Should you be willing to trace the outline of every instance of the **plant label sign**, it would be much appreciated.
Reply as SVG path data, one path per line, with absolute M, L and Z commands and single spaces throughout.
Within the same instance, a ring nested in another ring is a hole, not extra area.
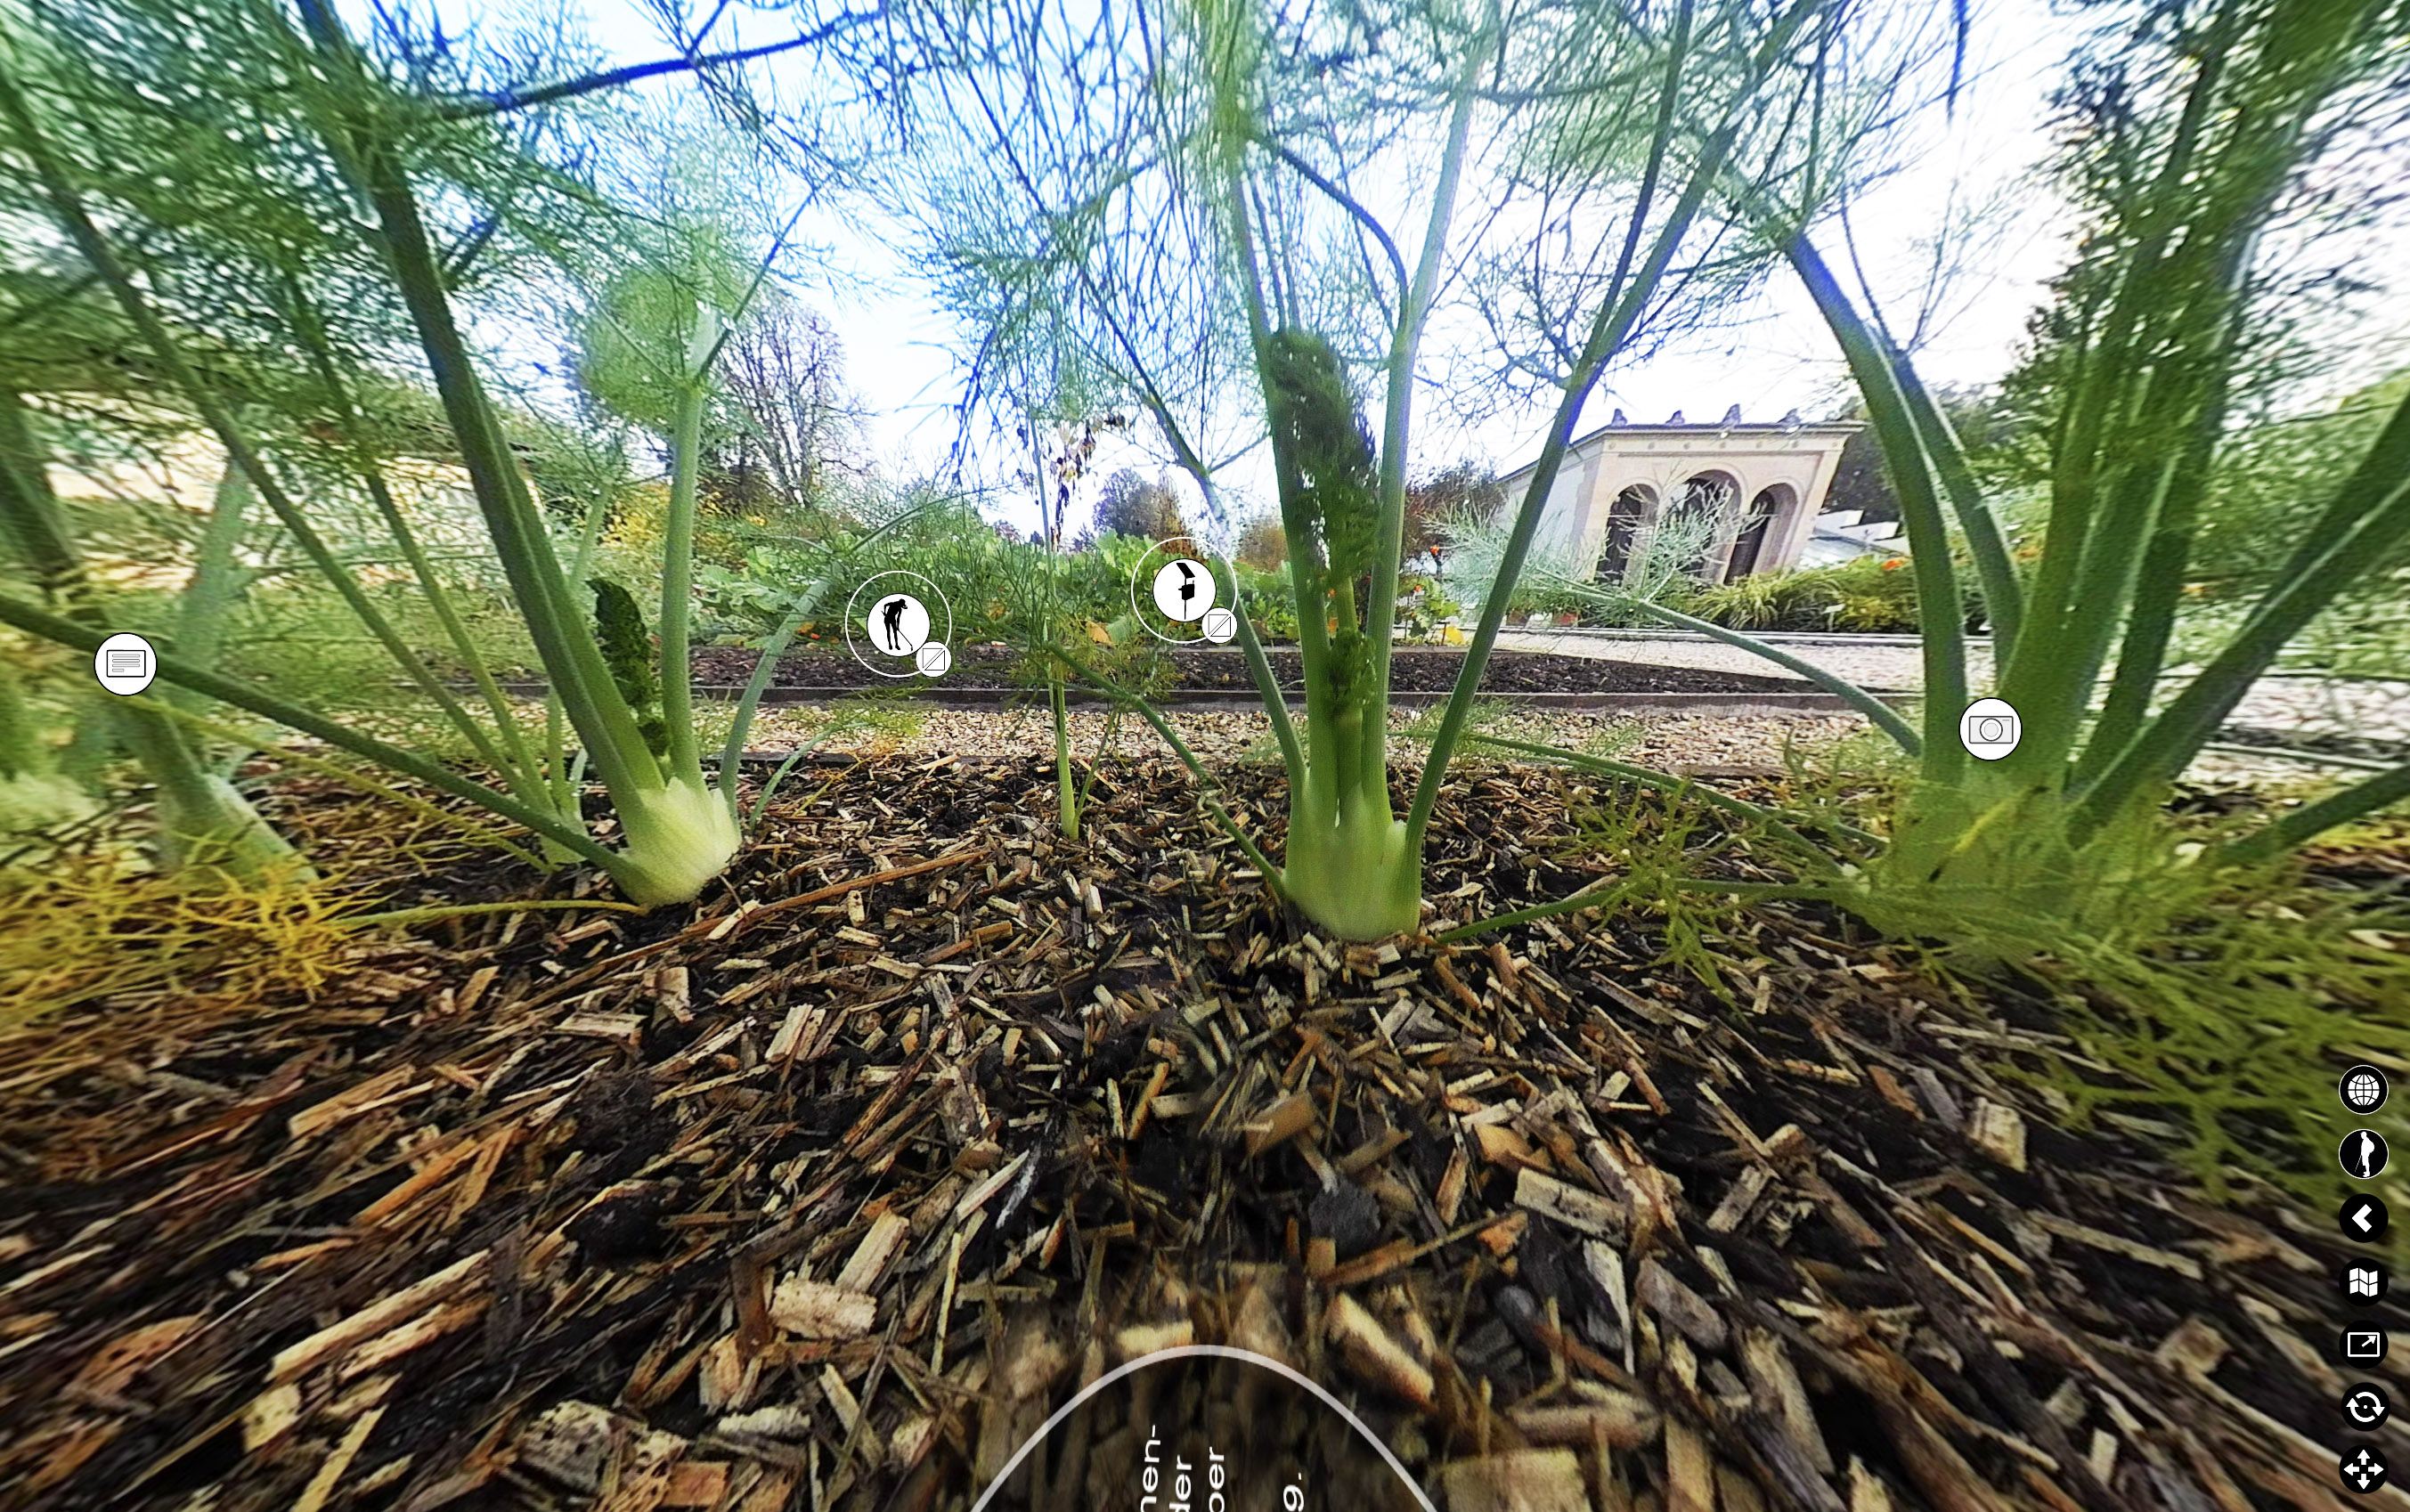
M 1169 561 L 1155 573 L 1151 591 L 1156 608 L 1168 618 L 1180 624 L 1199 621 L 1213 605 L 1216 589 L 1214 579 L 1202 562 L 1185 557 Z
M 1433 1502 L 1376 1433 L 1338 1398 L 1290 1365 L 1226 1345 L 1180 1345 L 1141 1355 L 1092 1383 L 1034 1429 L 973 1503 L 972 1512 L 1053 1512 L 1109 1505 L 1139 1512 L 1433 1512 Z

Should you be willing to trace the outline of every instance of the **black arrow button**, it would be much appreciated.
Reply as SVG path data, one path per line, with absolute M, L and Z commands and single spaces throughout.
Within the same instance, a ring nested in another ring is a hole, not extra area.
M 2364 1193 L 2357 1193 L 2345 1199 L 2339 1212 L 2339 1227 L 2346 1239 L 2365 1243 L 2374 1242 L 2385 1234 L 2388 1225 L 2388 1213 L 2383 1200 Z

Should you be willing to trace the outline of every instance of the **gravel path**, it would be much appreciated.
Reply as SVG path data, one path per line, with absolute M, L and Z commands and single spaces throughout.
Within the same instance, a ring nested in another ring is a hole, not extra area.
M 2329 734 L 2393 740 L 2410 739 L 2410 682 L 2345 681 L 2302 676 L 2269 676 L 2255 685 L 2234 711 L 2230 723 L 2303 734 Z M 1707 670 L 1765 673 L 1772 664 L 1739 648 L 1706 639 L 1633 640 L 1528 632 L 1501 633 L 1500 647 Z M 1921 654 L 1915 647 L 1788 644 L 1781 648 L 1870 689 L 1907 691 L 1922 686 Z M 1978 684 L 1988 682 L 1992 669 L 1988 644 L 1969 647 L 1969 674 Z

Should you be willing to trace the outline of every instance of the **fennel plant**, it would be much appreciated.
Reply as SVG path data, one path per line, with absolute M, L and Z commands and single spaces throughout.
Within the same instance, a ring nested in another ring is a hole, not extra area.
M 601 633 L 579 577 L 564 568 L 456 308 L 455 292 L 513 216 L 507 198 L 449 246 L 414 178 L 457 167 L 460 134 L 523 174 L 509 193 L 559 190 L 563 176 L 486 120 L 494 110 L 454 111 L 424 96 L 407 72 L 368 55 L 327 7 L 305 3 L 293 18 L 230 2 L 196 10 L 156 4 L 123 7 L 99 40 L 80 32 L 74 7 L 40 8 L 28 43 L 0 57 L 0 142 L 26 167 L 65 256 L 111 299 L 170 403 L 195 418 L 317 572 L 501 780 L 499 787 L 338 722 L 299 702 L 219 674 L 178 645 L 159 657 L 161 681 L 296 729 L 390 774 L 413 778 L 530 830 L 550 856 L 591 862 L 642 906 L 690 899 L 727 864 L 739 839 L 734 789 L 704 778 L 693 724 L 687 658 L 701 419 L 727 329 L 767 272 L 766 259 L 749 285 L 715 269 L 657 265 L 628 269 L 598 302 L 589 337 L 656 400 L 673 459 L 653 710 L 639 709 L 644 632 L 626 603 L 603 594 Z M 273 434 L 249 426 L 214 351 L 200 349 L 146 268 L 156 243 L 181 237 L 203 242 L 282 350 L 302 353 L 315 380 L 316 430 L 327 434 L 475 675 L 487 717 L 475 717 L 396 630 L 293 490 Z M 566 720 L 584 746 L 573 761 L 561 739 L 532 737 L 469 647 L 442 581 L 393 495 L 388 450 L 359 403 L 367 350 L 388 352 L 405 331 L 438 400 L 447 444 L 468 476 L 491 546 Z M 171 176 L 126 179 L 111 171 L 107 136 L 64 138 L 62 122 L 91 127 L 97 100 L 131 145 L 155 152 L 163 119 L 215 121 L 237 150 L 209 154 L 190 186 Z M 0 594 L 0 621 L 90 652 L 105 632 L 89 617 Z M 596 841 L 580 813 L 577 775 L 588 769 L 609 792 L 622 836 L 616 848 Z M 351 282 L 316 284 L 258 225 L 306 229 L 324 243 L 320 260 Z M 134 700 L 134 731 L 173 733 L 174 700 Z M 573 564 L 581 575 L 604 501 L 598 495 Z M 170 760 L 173 748 L 155 739 L 145 762 Z M 573 184 L 571 202 L 591 208 L 600 196 Z M 210 50 L 186 45 L 195 26 L 210 30 Z M 721 768 L 733 775 L 742 714 Z M 231 794 L 212 778 L 195 796 Z M 395 319 L 400 331 L 355 323 Z
M 1285 578 L 1304 665 L 1304 720 L 1293 720 L 1227 565 L 1216 571 L 1289 780 L 1285 853 L 1278 865 L 1221 809 L 1207 774 L 1159 709 L 1067 651 L 1065 662 L 1154 725 L 1206 785 L 1205 801 L 1274 886 L 1322 928 L 1347 938 L 1375 938 L 1419 926 L 1424 839 L 1487 662 L 1585 403 L 1609 365 L 1749 284 L 1769 260 L 1718 246 L 1733 186 L 1821 176 L 1822 160 L 1872 128 L 1893 75 L 1824 90 L 1862 55 L 1841 46 L 1856 13 L 1821 0 L 1760 7 L 1689 1 L 1637 16 L 1589 7 L 1387 7 L 1376 24 L 1398 50 L 1352 54 L 1345 22 L 1315 11 L 1240 0 L 1183 0 L 1094 24 L 1047 0 L 1017 0 L 965 25 L 949 7 L 903 7 L 896 29 L 928 54 L 910 101 L 941 137 L 949 127 L 976 144 L 940 182 L 925 172 L 894 186 L 931 244 L 923 259 L 947 303 L 978 331 L 982 364 L 1004 331 L 1110 376 L 1221 521 L 1234 410 L 1229 376 L 1250 378 L 1289 548 Z M 1390 791 L 1388 687 L 1421 347 L 1444 293 L 1454 287 L 1497 341 L 1502 389 L 1522 388 L 1551 411 L 1532 482 L 1516 510 L 1474 639 L 1402 814 Z M 1497 201 L 1460 215 L 1474 163 L 1494 170 L 1475 192 Z M 1400 222 L 1420 222 L 1419 243 L 1401 246 Z
M 2254 865 L 2410 796 L 2410 763 L 2391 766 L 2269 819 L 2196 864 L 2158 810 L 2167 791 L 2287 647 L 2372 574 L 2390 569 L 2410 539 L 2410 394 L 2321 499 L 2302 501 L 2310 523 L 2232 629 L 2188 674 L 2170 661 L 2203 502 L 2255 364 L 2267 361 L 2280 293 L 2267 244 L 2279 217 L 2350 189 L 2337 146 L 2352 121 L 2394 82 L 2410 20 L 2382 4 L 2225 0 L 2168 36 L 2138 33 L 2118 55 L 2126 80 L 2063 167 L 2091 218 L 2081 260 L 2059 283 L 2031 377 L 2048 390 L 2049 516 L 2031 566 L 2021 572 L 2002 526 L 2008 502 L 1989 497 L 1909 355 L 1847 292 L 1803 219 L 1758 201 L 1762 226 L 1806 286 L 1849 364 L 1901 503 L 1920 608 L 1924 681 L 1922 716 L 1913 723 L 1856 686 L 1752 637 L 1655 604 L 1635 605 L 1650 618 L 1752 650 L 1850 701 L 1915 762 L 1882 843 L 1831 894 L 1886 932 L 2013 943 L 2008 953 L 2051 949 L 2054 942 L 2146 938 L 2170 923 L 2170 867 Z M 1959 739 L 1970 691 L 1951 528 L 1957 527 L 1995 631 L 1996 694 L 2017 709 L 2022 738 L 2004 759 L 1976 760 Z

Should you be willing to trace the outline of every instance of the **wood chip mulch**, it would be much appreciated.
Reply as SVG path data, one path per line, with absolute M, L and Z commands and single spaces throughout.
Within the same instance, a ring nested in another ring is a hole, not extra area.
M 514 911 L 430 925 L 363 949 L 339 996 L 196 1022 L 162 1000 L 22 1034 L 0 1063 L 0 1504 L 11 1507 L 742 1509 L 965 1507 L 1052 1408 L 1121 1360 L 1178 1342 L 1230 1343 L 1288 1360 L 1352 1403 L 1445 1505 L 1642 1512 L 2224 1512 L 2337 1506 L 2334 1245 L 2324 1224 L 2265 1195 L 2216 1210 L 2191 1197 L 2140 1132 L 2062 1133 L 1998 1064 L 2068 1050 L 2013 1004 L 1959 1002 L 1825 914 L 1772 904 L 1735 915 L 1734 1006 L 1661 967 L 1648 919 L 1556 920 L 1456 947 L 1329 944 L 1282 912 L 1167 764 L 1109 773 L 1081 841 L 1052 834 L 1051 786 L 1026 763 L 887 762 L 792 803 L 704 903 L 653 915 Z M 1475 765 L 1451 780 L 1425 882 L 1445 923 L 1563 894 L 1601 870 L 1571 838 L 1561 775 Z M 1245 822 L 1276 836 L 1275 775 L 1237 777 Z

